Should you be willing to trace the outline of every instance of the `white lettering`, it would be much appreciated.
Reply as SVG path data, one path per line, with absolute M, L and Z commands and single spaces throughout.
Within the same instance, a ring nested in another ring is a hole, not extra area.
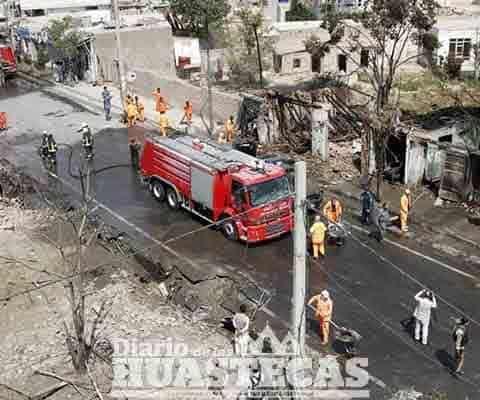
M 288 362 L 287 367 L 287 375 L 288 383 L 292 386 L 298 388 L 303 388 L 311 386 L 313 382 L 312 359 L 310 358 L 307 359 L 303 358 L 294 358 Z
M 349 388 L 360 388 L 368 386 L 370 374 L 364 369 L 368 367 L 368 358 L 353 358 L 346 361 L 345 368 L 345 372 L 350 376 L 346 378 L 346 386 Z

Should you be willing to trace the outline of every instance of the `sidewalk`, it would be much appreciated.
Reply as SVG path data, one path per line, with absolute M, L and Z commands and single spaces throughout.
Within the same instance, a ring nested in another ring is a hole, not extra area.
M 427 188 L 421 187 L 411 189 L 412 193 L 413 209 L 409 216 L 409 224 L 413 231 L 418 230 L 426 231 L 444 236 L 448 236 L 476 248 L 480 253 L 480 231 L 479 227 L 472 224 L 468 221 L 468 215 L 462 207 L 445 205 L 438 207 L 434 206 L 435 197 Z M 351 182 L 345 182 L 329 187 L 327 190 L 339 196 L 348 198 L 357 202 L 360 213 L 360 196 L 363 190 L 360 187 L 359 182 Z M 399 185 L 392 185 L 388 183 L 384 183 L 382 189 L 382 201 L 388 202 L 391 210 L 395 213 L 399 213 L 400 203 L 400 198 L 404 187 Z
M 70 98 L 74 98 L 87 108 L 94 109 L 94 111 L 103 113 L 103 100 L 101 94 L 104 86 L 107 86 L 112 95 L 112 118 L 120 118 L 123 108 L 119 89 L 114 84 L 97 85 L 95 86 L 86 82 L 80 82 L 73 86 L 57 83 L 27 74 L 21 72 L 20 77 L 28 80 L 48 82 L 55 87 L 55 91 Z M 155 102 L 153 96 L 146 97 L 138 95 L 145 108 L 146 124 L 157 129 L 158 125 L 159 114 L 155 110 Z M 184 114 L 183 109 L 171 106 L 167 113 L 171 126 L 175 129 L 184 131 L 187 125 L 184 123 L 180 124 Z M 198 136 L 206 136 L 208 131 L 198 111 L 194 109 L 192 124 L 189 128 L 189 132 Z M 214 136 L 215 138 L 222 126 L 217 123 L 214 129 Z M 138 94 L 129 92 L 135 96 Z M 168 104 L 168 98 L 166 100 Z

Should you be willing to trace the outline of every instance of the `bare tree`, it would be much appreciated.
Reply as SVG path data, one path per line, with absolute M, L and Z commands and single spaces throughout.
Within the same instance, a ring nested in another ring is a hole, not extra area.
M 43 197 L 50 207 L 52 212 L 55 216 L 57 227 L 57 241 L 47 237 L 50 243 L 58 250 L 63 268 L 63 280 L 67 299 L 70 305 L 71 317 L 70 321 L 64 319 L 63 323 L 66 334 L 66 344 L 74 369 L 81 374 L 86 374 L 88 361 L 95 350 L 96 343 L 100 340 L 99 329 L 110 311 L 111 305 L 111 299 L 105 298 L 97 309 L 92 309 L 93 316 L 89 318 L 86 308 L 86 298 L 88 294 L 86 290 L 88 283 L 88 275 L 91 269 L 86 259 L 86 255 L 93 247 L 99 234 L 103 227 L 99 225 L 88 223 L 93 207 L 94 200 L 91 196 L 91 174 L 88 167 L 85 175 L 80 172 L 80 179 L 82 190 L 81 206 L 77 209 L 66 210 L 61 194 L 54 194 L 55 201 Z M 56 175 L 51 177 L 56 180 Z M 90 319 L 91 324 L 86 323 Z
M 368 136 L 368 147 L 373 146 L 375 153 L 377 185 L 377 194 L 380 199 L 385 163 L 385 147 L 391 134 L 395 132 L 398 113 L 398 98 L 393 98 L 394 85 L 402 66 L 429 54 L 438 44 L 429 32 L 435 23 L 435 15 L 437 7 L 435 0 L 371 0 L 362 14 L 356 16 L 354 20 L 344 20 L 332 13 L 328 14 L 327 26 L 333 39 L 326 43 L 319 42 L 313 38 L 305 44 L 311 53 L 318 52 L 324 53 L 333 47 L 355 66 L 352 73 L 362 72 L 371 87 L 373 94 L 371 99 L 367 125 L 363 134 Z

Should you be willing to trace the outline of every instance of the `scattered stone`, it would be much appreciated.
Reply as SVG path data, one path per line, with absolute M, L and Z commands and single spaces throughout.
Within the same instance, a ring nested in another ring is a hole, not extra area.
M 442 207 L 444 203 L 443 199 L 442 199 L 439 197 L 437 197 L 434 202 L 434 207 Z

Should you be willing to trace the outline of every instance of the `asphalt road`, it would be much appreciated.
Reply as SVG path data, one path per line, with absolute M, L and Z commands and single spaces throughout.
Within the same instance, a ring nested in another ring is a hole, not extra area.
M 361 354 L 369 358 L 369 373 L 379 381 L 370 385 L 373 399 L 388 399 L 393 390 L 413 387 L 423 393 L 435 390 L 448 393 L 450 399 L 480 398 L 480 346 L 476 343 L 475 334 L 480 328 L 479 324 L 472 323 L 472 340 L 466 356 L 466 374 L 460 380 L 451 376 L 446 367 L 453 347 L 450 335 L 453 324 L 452 318 L 458 316 L 460 310 L 480 322 L 479 291 L 471 280 L 428 259 L 387 243 L 379 244 L 372 241 L 364 234 L 352 229 L 353 235 L 342 248 L 328 247 L 326 258 L 318 263 L 309 262 L 308 290 L 310 295 L 316 294 L 326 287 L 334 300 L 334 319 L 337 323 L 357 330 L 364 338 L 361 344 Z M 103 214 L 123 230 L 133 233 L 147 245 L 152 245 L 151 237 L 163 241 L 184 236 L 168 243 L 172 249 L 207 269 L 217 266 L 229 269 L 234 273 L 248 273 L 262 286 L 276 294 L 269 306 L 270 314 L 263 314 L 261 319 L 268 322 L 281 337 L 289 320 L 292 273 L 292 236 L 286 236 L 266 244 L 249 247 L 239 243 L 228 242 L 220 233 L 211 229 L 204 229 L 187 236 L 183 234 L 201 228 L 204 224 L 182 211 L 174 212 L 154 200 L 130 168 L 119 167 L 107 170 L 95 176 L 94 185 L 97 200 L 123 219 L 122 223 L 110 213 Z M 428 347 L 415 343 L 400 322 L 410 317 L 414 307 L 413 297 L 421 288 L 415 280 L 431 288 L 439 295 L 438 323 L 433 324 Z M 126 129 L 106 129 L 97 133 L 94 165 L 96 170 L 129 161 Z M 465 267 L 414 240 L 403 244 L 461 270 Z M 78 181 L 68 173 L 68 150 L 65 146 L 59 153 L 58 173 L 65 181 L 78 187 Z M 320 349 L 316 328 L 310 321 L 308 328 L 308 344 Z M 76 145 L 72 160 L 74 175 L 80 161 L 79 149 Z M 61 99 L 50 99 L 62 107 Z

